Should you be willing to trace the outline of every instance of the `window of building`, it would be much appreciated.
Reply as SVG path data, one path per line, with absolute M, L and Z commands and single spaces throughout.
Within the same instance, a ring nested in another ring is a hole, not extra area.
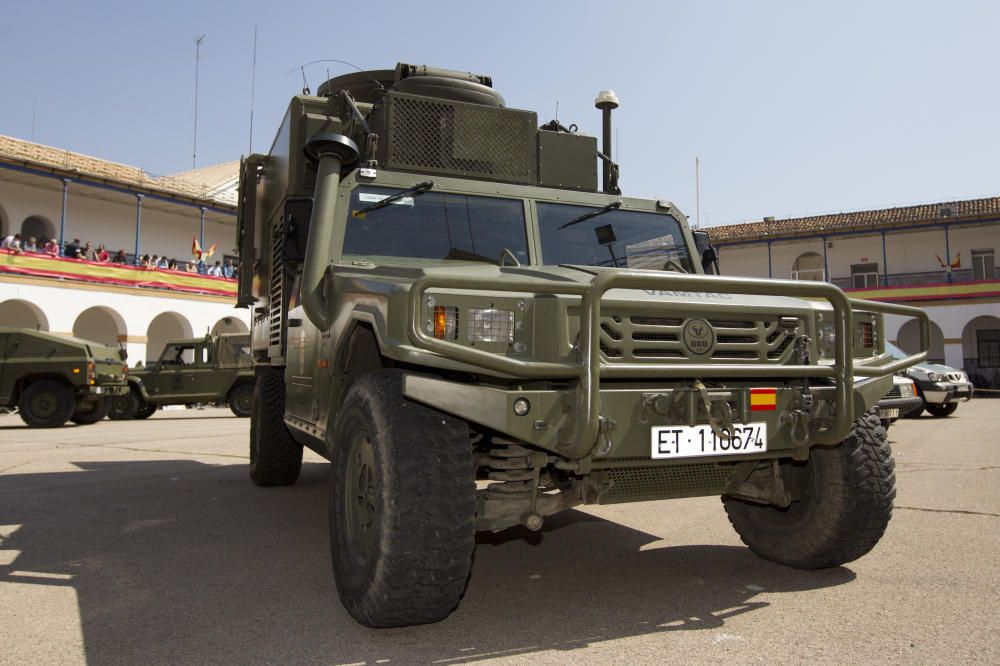
M 797 280 L 825 281 L 825 274 L 823 258 L 820 254 L 813 252 L 809 252 L 799 256 L 793 264 L 791 272 L 791 278 Z
M 878 263 L 863 263 L 861 264 L 852 264 L 851 268 L 852 284 L 853 288 L 873 288 L 879 286 L 879 282 Z
M 995 368 L 1000 367 L 1000 329 L 981 329 L 976 332 L 977 336 L 977 345 L 978 367 L 983 368 Z
M 995 255 L 993 249 L 982 249 L 978 250 L 972 250 L 973 280 L 989 280 L 996 279 L 996 274 Z

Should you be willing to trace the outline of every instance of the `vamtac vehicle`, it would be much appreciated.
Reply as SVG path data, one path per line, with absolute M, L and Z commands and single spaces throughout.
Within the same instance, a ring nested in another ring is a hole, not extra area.
M 155 366 L 143 369 L 133 369 L 128 378 L 130 392 L 113 399 L 109 416 L 114 420 L 134 418 L 147 419 L 162 405 L 201 403 L 226 403 L 235 415 L 241 417 L 249 416 L 252 399 L 254 375 L 249 348 L 249 335 L 233 333 L 198 338 L 175 340 L 168 342 Z
M 547 516 L 576 505 L 720 495 L 730 520 L 748 547 L 766 559 L 809 570 L 858 559 L 876 545 L 890 518 L 895 491 L 892 456 L 874 407 L 891 386 L 892 373 L 926 357 L 926 352 L 895 361 L 883 352 L 883 312 L 918 318 L 926 350 L 927 316 L 915 308 L 851 300 L 833 284 L 712 276 L 711 247 L 670 201 L 622 197 L 611 149 L 613 92 L 601 92 L 595 104 L 603 113 L 603 144 L 555 121 L 539 125 L 535 112 L 507 108 L 488 76 L 399 63 L 395 69 L 348 74 L 292 99 L 268 155 L 251 155 L 242 162 L 239 195 L 240 305 L 252 308 L 252 348 L 257 372 L 251 419 L 249 476 L 261 487 L 295 483 L 305 445 L 331 461 L 329 520 L 334 574 L 340 598 L 355 620 L 376 628 L 439 621 L 457 606 L 470 570 L 476 530 L 498 531 L 519 524 L 538 531 Z
M 109 347 L 87 340 L 27 329 L 1 327 L 0 332 L 0 407 L 17 407 L 23 421 L 31 427 L 58 427 L 71 420 L 78 425 L 90 425 L 104 418 L 114 397 L 127 393 L 126 377 L 127 371 L 122 350 Z

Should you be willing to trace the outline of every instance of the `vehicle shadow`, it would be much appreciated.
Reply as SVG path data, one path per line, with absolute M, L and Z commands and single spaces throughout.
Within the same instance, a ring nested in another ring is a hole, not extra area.
M 801 572 L 764 562 L 742 547 L 703 545 L 671 546 L 659 537 L 574 510 L 549 519 L 541 535 L 514 531 L 479 536 L 474 570 L 461 606 L 450 618 L 434 625 L 377 631 L 358 626 L 339 604 L 329 564 L 326 512 L 326 464 L 305 464 L 300 482 L 294 487 L 263 489 L 250 485 L 244 465 L 210 465 L 186 459 L 149 462 L 79 462 L 79 471 L 0 476 L 0 525 L 7 525 L 1 549 L 21 551 L 14 561 L 0 567 L 0 591 L 5 582 L 71 586 L 76 594 L 86 658 L 92 662 L 198 662 L 395 663 L 461 662 L 574 648 L 623 637 L 722 627 L 728 619 L 769 605 L 756 595 L 833 587 L 853 581 L 854 573 L 843 567 L 817 572 Z

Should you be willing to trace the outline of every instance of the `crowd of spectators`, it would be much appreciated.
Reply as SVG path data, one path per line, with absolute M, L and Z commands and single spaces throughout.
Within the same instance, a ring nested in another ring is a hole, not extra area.
M 230 258 L 223 263 L 216 260 L 212 266 L 202 258 L 195 260 L 187 261 L 155 255 L 143 255 L 132 262 L 123 248 L 112 254 L 107 250 L 104 244 L 98 244 L 96 249 L 92 242 L 81 243 L 79 237 L 66 244 L 61 254 L 59 244 L 55 239 L 43 239 L 40 244 L 34 236 L 24 239 L 20 233 L 15 233 L 4 238 L 0 244 L 0 249 L 12 251 L 16 254 L 29 253 L 104 263 L 124 265 L 134 265 L 138 267 L 158 270 L 162 269 L 193 273 L 217 277 L 233 278 L 237 277 L 237 269 Z

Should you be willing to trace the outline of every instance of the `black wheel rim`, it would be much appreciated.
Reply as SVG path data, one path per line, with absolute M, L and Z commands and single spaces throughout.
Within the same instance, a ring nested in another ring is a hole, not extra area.
M 246 413 L 250 411 L 252 404 L 252 392 L 248 390 L 240 390 L 236 396 L 236 405 L 238 410 L 243 413 Z
M 57 397 L 48 391 L 41 391 L 32 397 L 29 403 L 29 407 L 33 415 L 39 418 L 46 419 L 54 416 L 59 408 Z
M 128 396 L 116 396 L 113 400 L 111 406 L 111 412 L 117 415 L 123 415 L 128 411 L 129 403 Z
M 374 451 L 370 438 L 364 434 L 357 434 L 352 441 L 343 491 L 344 495 L 347 541 L 355 561 L 360 565 L 366 568 L 372 564 L 376 547 L 377 517 L 379 506 Z

